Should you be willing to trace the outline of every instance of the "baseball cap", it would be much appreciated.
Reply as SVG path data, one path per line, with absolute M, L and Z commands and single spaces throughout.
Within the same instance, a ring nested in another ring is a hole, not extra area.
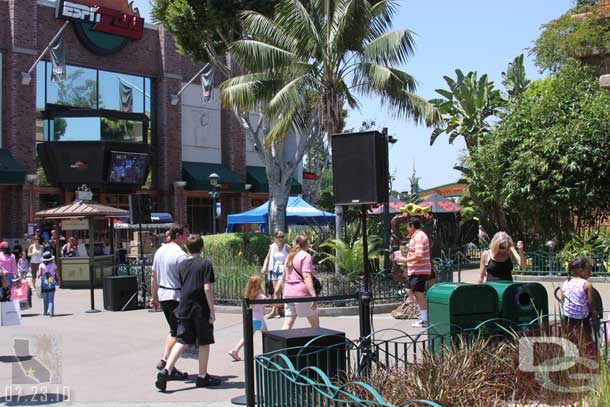
M 9 245 L 6 241 L 2 241 L 1 243 L 0 241 L 0 249 L 8 248 L 9 246 Z

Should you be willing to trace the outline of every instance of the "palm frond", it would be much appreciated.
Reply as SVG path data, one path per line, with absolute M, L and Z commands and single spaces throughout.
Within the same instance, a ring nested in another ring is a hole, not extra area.
M 277 70 L 280 66 L 288 64 L 296 59 L 296 54 L 264 42 L 253 40 L 240 40 L 235 42 L 230 46 L 229 50 L 239 64 L 246 69 L 254 71 L 269 70 Z
M 288 33 L 293 37 L 296 44 L 295 48 L 301 56 L 319 55 L 321 51 L 323 42 L 320 36 L 321 33 L 319 23 L 317 27 L 315 22 L 311 17 L 304 5 L 298 0 L 281 0 L 276 7 L 275 18 L 276 24 L 283 32 Z
M 389 65 L 406 63 L 413 54 L 415 45 L 410 31 L 405 29 L 391 31 L 379 36 L 364 46 L 362 53 L 363 61 L 370 61 L 379 64 Z
M 296 51 L 296 42 L 292 36 L 288 35 L 279 28 L 272 19 L 253 11 L 245 11 L 241 13 L 243 31 L 248 33 L 248 35 L 260 41 L 263 41 L 282 49 L 295 53 Z

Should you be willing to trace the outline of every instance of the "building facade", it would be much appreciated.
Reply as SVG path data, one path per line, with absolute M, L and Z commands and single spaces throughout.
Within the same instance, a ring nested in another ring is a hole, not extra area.
M 75 187 L 86 184 L 92 189 L 98 202 L 127 209 L 129 193 L 147 193 L 153 198 L 153 211 L 172 213 L 176 220 L 190 223 L 192 231 L 206 233 L 211 230 L 212 207 L 208 177 L 212 172 L 219 175 L 221 217 L 218 230 L 223 230 L 226 214 L 248 209 L 268 198 L 260 172 L 262 165 L 232 112 L 220 107 L 217 88 L 211 101 L 203 103 L 199 79 L 187 86 L 177 102 L 175 96 L 202 67 L 177 53 L 172 36 L 161 27 L 144 22 L 126 0 L 78 0 L 54 2 L 43 0 L 0 0 L 0 82 L 1 96 L 0 139 L 0 231 L 0 237 L 21 236 L 35 220 L 35 211 L 73 201 Z M 51 54 L 47 52 L 31 72 L 31 81 L 24 80 L 24 75 L 64 25 L 65 80 L 54 82 Z M 223 80 L 217 75 L 215 87 Z

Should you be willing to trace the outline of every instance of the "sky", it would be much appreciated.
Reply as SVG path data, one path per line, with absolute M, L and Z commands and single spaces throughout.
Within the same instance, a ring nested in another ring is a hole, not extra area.
M 572 0 L 446 0 L 428 1 L 400 0 L 398 12 L 394 19 L 394 28 L 407 28 L 415 33 L 416 48 L 414 56 L 403 68 L 418 80 L 418 96 L 428 99 L 438 97 L 434 89 L 447 88 L 443 76 L 455 77 L 455 69 L 460 68 L 463 72 L 476 71 L 481 75 L 485 73 L 501 88 L 501 74 L 515 57 L 524 52 L 526 56 L 526 73 L 532 79 L 542 77 L 527 55 L 527 50 L 539 35 L 540 26 L 561 15 L 574 5 Z M 410 189 L 409 179 L 415 166 L 417 176 L 421 178 L 419 186 L 425 189 L 457 181 L 461 175 L 453 168 L 464 148 L 464 143 L 460 138 L 450 145 L 446 135 L 440 136 L 433 146 L 429 145 L 431 130 L 423 126 L 417 126 L 403 119 L 397 119 L 388 111 L 380 107 L 377 100 L 361 98 L 361 110 L 348 112 L 347 128 L 359 128 L 362 122 L 374 120 L 379 128 L 387 127 L 390 134 L 397 138 L 398 142 L 390 148 L 390 171 L 395 178 L 393 189 L 401 191 Z M 142 15 L 149 21 L 150 0 L 134 0 L 134 6 L 139 8 Z

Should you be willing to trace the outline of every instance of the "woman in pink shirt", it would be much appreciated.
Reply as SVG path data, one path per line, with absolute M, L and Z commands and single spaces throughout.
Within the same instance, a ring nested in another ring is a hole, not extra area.
M 283 289 L 283 298 L 317 297 L 314 286 L 313 279 L 313 268 L 312 257 L 307 251 L 309 248 L 309 240 L 307 236 L 299 235 L 295 240 L 292 248 L 286 260 L 285 269 L 281 281 L 276 290 L 276 295 Z M 316 302 L 303 302 L 301 303 L 289 303 L 285 304 L 285 320 L 282 329 L 291 329 L 293 326 L 298 316 L 307 318 L 312 327 L 319 327 L 319 318 L 317 314 L 317 307 Z

